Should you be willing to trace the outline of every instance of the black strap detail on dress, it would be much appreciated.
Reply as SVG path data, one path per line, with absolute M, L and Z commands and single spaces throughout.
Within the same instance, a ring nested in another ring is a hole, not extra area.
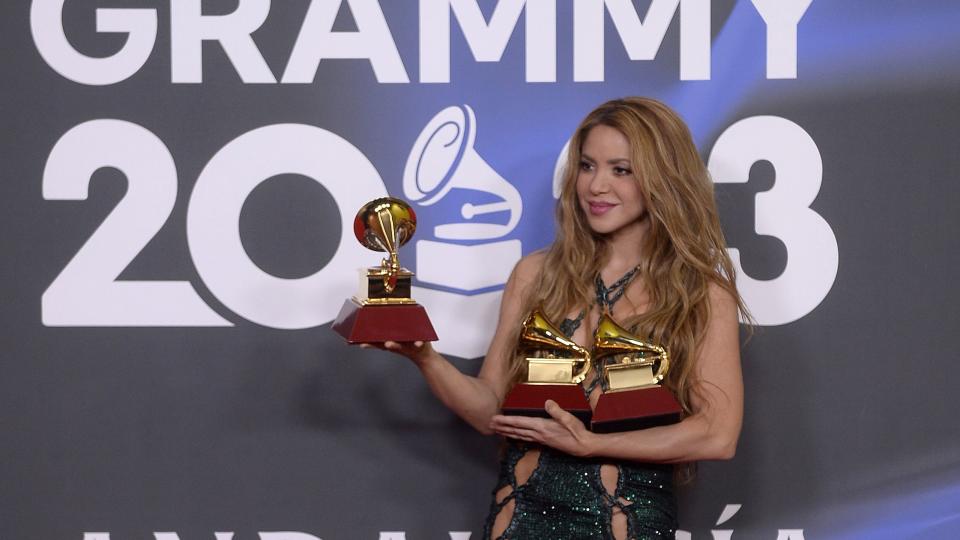
M 494 498 L 494 509 L 490 514 L 490 520 L 489 527 L 493 527 L 493 522 L 505 505 L 517 497 L 516 496 L 521 487 L 517 483 L 517 464 L 523 456 L 527 453 L 528 450 L 525 446 L 523 452 L 518 453 L 508 458 L 507 467 L 507 478 L 510 491 L 499 503 Z M 496 497 L 496 490 L 493 495 Z
M 582 321 L 586 314 L 587 310 L 583 309 L 575 319 L 571 319 L 567 318 L 562 321 L 559 328 L 564 335 L 568 338 L 572 337 L 573 333 L 578 329 L 582 322 Z
M 595 282 L 597 301 L 603 311 L 606 308 L 607 313 L 612 313 L 613 306 L 623 295 L 628 285 L 639 271 L 641 266 L 637 265 L 609 287 L 605 286 L 599 273 L 595 278 Z
M 601 310 L 611 314 L 614 304 L 622 298 L 627 287 L 639 271 L 641 265 L 637 265 L 616 281 L 609 287 L 605 286 L 599 273 L 595 278 L 596 298 Z M 580 326 L 589 308 L 582 309 L 575 319 L 566 318 L 561 323 L 559 328 L 566 337 L 570 338 Z M 595 375 L 593 379 L 583 390 L 588 397 L 601 382 L 600 371 L 600 366 L 594 365 Z
M 626 288 L 639 271 L 640 267 L 638 264 L 610 286 L 606 287 L 599 273 L 595 278 L 596 296 L 597 302 L 600 306 L 602 310 L 606 309 L 608 313 L 612 312 L 613 307 L 617 301 L 621 299 L 625 292 Z M 587 309 L 583 309 L 574 320 L 567 318 L 562 321 L 559 328 L 567 338 L 571 337 L 580 326 L 587 312 Z

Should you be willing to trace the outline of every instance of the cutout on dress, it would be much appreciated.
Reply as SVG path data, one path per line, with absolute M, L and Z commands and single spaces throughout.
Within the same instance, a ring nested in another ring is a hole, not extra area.
M 539 467 L 541 453 L 540 449 L 530 449 L 515 463 L 510 483 L 504 486 L 496 492 L 495 503 L 499 508 L 495 516 L 491 530 L 490 538 L 500 540 L 510 531 L 515 513 L 515 496 L 516 490 L 527 483 Z
M 600 479 L 606 495 L 606 499 L 609 505 L 611 514 L 610 533 L 615 540 L 627 540 L 629 535 L 629 525 L 626 510 L 633 503 L 620 495 L 622 486 L 621 482 L 622 472 L 618 465 L 604 464 L 600 468 Z

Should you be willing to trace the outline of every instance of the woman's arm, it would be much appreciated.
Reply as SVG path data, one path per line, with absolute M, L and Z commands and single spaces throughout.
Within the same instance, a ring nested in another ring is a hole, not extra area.
M 554 419 L 533 418 L 514 416 L 494 416 L 490 428 L 503 435 L 544 444 L 574 455 L 657 462 L 677 462 L 733 458 L 742 423 L 743 403 L 743 390 L 740 361 L 737 307 L 733 297 L 718 286 L 710 286 L 710 319 L 703 342 L 699 347 L 696 359 L 697 385 L 691 397 L 694 413 L 677 424 L 634 431 L 606 434 L 595 434 L 587 430 L 581 422 L 551 401 L 546 409 Z
M 508 384 L 510 361 L 514 347 L 508 340 L 522 321 L 522 298 L 535 279 L 544 259 L 542 253 L 535 253 L 521 259 L 513 270 L 504 289 L 496 331 L 479 373 L 476 377 L 465 375 L 441 355 L 435 351 L 429 343 L 408 343 L 386 342 L 381 347 L 410 358 L 421 371 L 428 385 L 436 397 L 446 406 L 480 432 L 491 435 L 490 419 L 498 412 Z

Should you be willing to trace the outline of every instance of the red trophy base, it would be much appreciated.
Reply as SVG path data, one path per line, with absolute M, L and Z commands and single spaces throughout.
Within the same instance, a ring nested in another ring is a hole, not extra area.
M 682 408 L 672 393 L 664 387 L 657 387 L 608 392 L 601 395 L 592 416 L 591 430 L 596 433 L 606 433 L 637 430 L 680 422 Z
M 515 386 L 506 397 L 502 406 L 502 412 L 506 415 L 517 415 L 550 418 L 544 407 L 546 400 L 550 399 L 554 401 L 562 408 L 575 416 L 587 425 L 590 421 L 591 415 L 591 407 L 579 384 L 540 384 L 520 383 Z
M 331 328 L 351 344 L 364 343 L 381 343 L 387 341 L 405 342 L 422 341 L 436 341 L 438 338 L 423 306 L 417 304 L 371 305 L 361 306 L 350 298 L 345 302 Z

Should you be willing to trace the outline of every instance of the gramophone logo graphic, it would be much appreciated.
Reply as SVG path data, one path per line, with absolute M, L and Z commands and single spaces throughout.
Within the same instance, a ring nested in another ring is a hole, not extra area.
M 468 105 L 449 107 L 439 112 L 425 127 L 414 144 L 404 169 L 403 186 L 405 198 L 419 206 L 430 206 L 441 202 L 453 189 L 472 190 L 487 202 L 492 194 L 497 201 L 476 204 L 467 202 L 460 207 L 458 216 L 447 223 L 436 224 L 432 232 L 436 240 L 420 240 L 416 242 L 417 271 L 420 282 L 469 292 L 504 284 L 512 268 L 522 255 L 521 242 L 516 239 L 504 240 L 518 224 L 522 213 L 522 200 L 516 188 L 508 182 L 475 151 L 474 144 L 477 132 L 476 115 Z M 506 223 L 481 222 L 475 218 L 496 214 Z

